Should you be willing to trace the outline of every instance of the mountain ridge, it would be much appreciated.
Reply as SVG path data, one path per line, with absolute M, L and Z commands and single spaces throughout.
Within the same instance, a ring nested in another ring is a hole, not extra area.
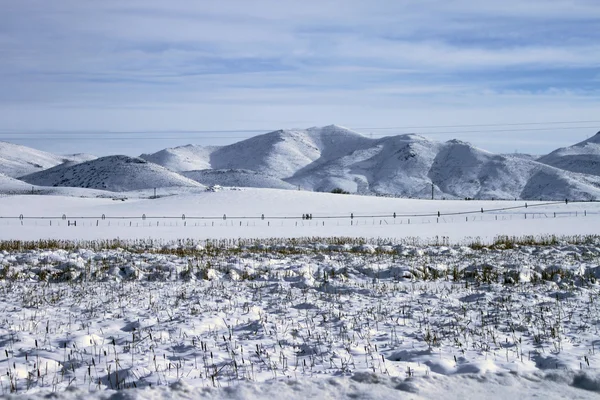
M 413 198 L 430 198 L 432 191 L 435 198 L 528 199 L 552 199 L 577 198 L 586 200 L 600 198 L 600 134 L 574 145 L 559 149 L 539 159 L 529 155 L 494 154 L 457 138 L 443 142 L 432 140 L 417 134 L 392 135 L 379 138 L 370 138 L 341 126 L 331 125 L 304 129 L 282 129 L 256 136 L 226 146 L 207 146 L 189 145 L 163 149 L 153 154 L 143 154 L 139 157 L 111 156 L 80 162 L 86 155 L 59 156 L 22 147 L 17 154 L 25 155 L 21 161 L 15 156 L 17 166 L 34 162 L 38 154 L 47 165 L 57 164 L 46 169 L 41 164 L 33 170 L 44 169 L 20 178 L 28 184 L 47 186 L 70 186 L 117 191 L 124 191 L 157 187 L 221 185 L 307 190 L 329 192 L 338 188 L 351 193 L 399 196 Z M 7 167 L 0 162 L 0 174 Z

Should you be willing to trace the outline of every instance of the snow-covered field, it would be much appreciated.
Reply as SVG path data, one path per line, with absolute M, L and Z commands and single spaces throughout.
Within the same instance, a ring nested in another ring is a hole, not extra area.
M 59 196 L 0 196 L 0 285 L 0 394 L 22 398 L 57 395 L 63 398 L 383 398 L 533 398 L 598 398 L 600 391 L 599 355 L 600 347 L 600 238 L 589 236 L 598 233 L 599 208 L 596 203 L 529 204 L 526 208 L 499 211 L 494 209 L 525 206 L 523 202 L 426 201 L 254 189 L 196 193 L 190 188 L 188 194 L 151 199 L 129 193 L 127 201 Z M 66 239 L 70 241 L 15 242 L 15 240 Z M 305 212 L 314 215 L 312 220 L 299 219 Z M 520 236 L 498 240 L 497 235 Z
M 568 203 L 560 202 L 542 206 L 535 202 L 514 201 L 461 201 L 437 200 L 431 201 L 319 193 L 300 191 L 257 189 L 225 190 L 213 193 L 188 187 L 186 195 L 168 195 L 179 189 L 161 190 L 167 196 L 149 200 L 150 191 L 124 193 L 125 201 L 116 201 L 106 198 L 85 198 L 66 196 L 0 196 L 0 239 L 34 240 L 39 238 L 76 239 L 151 238 L 169 240 L 188 238 L 200 239 L 213 238 L 325 237 L 342 236 L 381 238 L 398 238 L 419 237 L 425 242 L 443 237 L 456 244 L 477 237 L 489 241 L 498 235 L 578 235 L 598 233 L 597 227 L 600 220 L 600 203 Z M 313 220 L 302 220 L 302 214 L 312 214 Z

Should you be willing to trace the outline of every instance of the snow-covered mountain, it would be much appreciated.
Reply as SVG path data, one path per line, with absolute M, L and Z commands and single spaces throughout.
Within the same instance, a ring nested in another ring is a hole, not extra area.
M 417 135 L 402 135 L 378 140 L 368 149 L 354 152 L 315 168 L 302 171 L 285 180 L 310 190 L 329 191 L 337 186 L 349 192 L 391 194 L 407 197 L 429 197 L 433 186 L 435 196 L 450 198 L 483 198 L 487 199 L 540 198 L 550 199 L 573 198 L 595 198 L 600 196 L 600 179 L 564 171 L 530 160 L 492 154 L 461 141 L 453 140 L 443 143 L 431 141 Z M 555 193 L 551 185 L 556 185 Z
M 181 174 L 204 185 L 208 186 L 217 185 L 233 187 L 248 187 L 261 188 L 284 189 L 296 189 L 297 187 L 275 177 L 266 175 L 256 171 L 239 169 L 215 170 L 209 168 L 204 170 L 198 170 L 181 172 Z
M 143 154 L 141 158 L 157 163 L 175 171 L 214 169 L 224 170 L 229 169 L 238 170 L 242 169 L 255 171 L 279 178 L 289 178 L 303 168 L 316 164 L 322 164 L 342 156 L 349 152 L 362 148 L 366 148 L 371 145 L 372 140 L 348 129 L 334 125 L 319 128 L 315 127 L 301 130 L 280 130 L 257 136 L 227 146 L 217 147 L 204 147 L 191 145 L 163 150 L 153 154 Z
M 152 154 L 142 154 L 140 158 L 163 166 L 173 171 L 179 172 L 180 171 L 203 170 L 211 168 L 210 159 L 211 154 L 220 147 L 214 146 L 197 146 L 189 145 L 172 148 L 168 148 Z
M 279 187 L 281 181 L 306 190 L 329 191 L 338 188 L 354 193 L 375 194 L 390 194 L 408 197 L 430 197 L 432 188 L 436 197 L 457 198 L 547 198 L 599 198 L 599 180 L 594 177 L 560 169 L 536 161 L 535 156 L 521 155 L 496 155 L 457 140 L 442 143 L 412 134 L 372 139 L 342 127 L 332 126 L 302 130 L 281 130 L 254 137 L 231 145 L 217 148 L 203 148 L 195 145 L 165 150 L 145 157 L 177 171 L 184 171 L 186 166 L 202 165 L 204 171 L 181 172 L 203 183 L 244 186 L 245 181 L 249 186 Z M 251 184 L 247 172 L 240 176 L 240 170 L 255 171 Z M 265 176 L 278 181 L 265 181 Z M 588 151 L 592 144 L 587 144 Z
M 55 167 L 21 178 L 28 183 L 49 186 L 67 186 L 122 191 L 150 188 L 213 185 L 297 189 L 329 192 L 337 188 L 353 193 L 392 195 L 417 198 L 429 198 L 433 189 L 435 198 L 528 199 L 600 199 L 600 134 L 579 144 L 553 152 L 537 160 L 530 156 L 493 154 L 458 140 L 439 142 L 414 134 L 399 135 L 373 139 L 339 126 L 332 125 L 320 128 L 275 131 L 225 146 L 206 147 L 191 145 L 166 149 L 136 158 L 113 156 L 82 163 L 80 157 L 64 158 L 18 146 L 12 153 L 19 155 L 21 164 L 36 169 L 54 163 Z M 12 168 L 12 163 L 0 162 L 2 169 Z
M 596 135 L 586 140 L 571 146 L 558 149 L 551 153 L 539 159 L 538 161 L 564 170 L 600 176 L 600 131 Z
M 6 142 L 0 142 L 0 173 L 10 177 L 18 177 L 47 169 L 66 162 L 82 162 L 94 159 L 97 157 L 85 154 L 65 155 L 58 155 L 38 150 L 24 146 Z
M 112 191 L 127 191 L 162 187 L 189 186 L 202 187 L 199 183 L 185 177 L 156 164 L 148 162 L 143 159 L 117 155 L 99 158 L 91 161 L 71 165 L 67 164 L 54 167 L 50 169 L 25 176 L 20 179 L 29 183 L 42 186 L 82 187 Z

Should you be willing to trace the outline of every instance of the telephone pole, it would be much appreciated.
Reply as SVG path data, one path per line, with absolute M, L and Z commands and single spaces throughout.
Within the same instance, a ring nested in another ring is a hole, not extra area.
M 434 200 L 434 184 L 432 183 L 431 199 Z

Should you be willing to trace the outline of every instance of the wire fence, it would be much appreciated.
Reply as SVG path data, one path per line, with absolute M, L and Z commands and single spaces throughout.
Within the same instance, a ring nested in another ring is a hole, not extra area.
M 437 211 L 418 213 L 369 213 L 359 214 L 351 213 L 334 215 L 318 214 L 313 216 L 311 213 L 291 215 L 267 215 L 263 214 L 248 216 L 233 215 L 203 216 L 182 214 L 175 216 L 145 215 L 147 214 L 117 216 L 104 214 L 92 216 L 66 214 L 49 216 L 35 216 L 22 214 L 18 215 L 0 216 L 0 220 L 18 220 L 22 222 L 28 220 L 57 220 L 68 221 L 87 220 L 106 221 L 114 220 L 147 221 L 170 220 L 192 221 L 261 220 L 265 221 L 282 220 L 348 220 L 352 221 L 356 220 L 377 219 L 383 221 L 408 219 L 408 223 L 414 218 L 436 218 L 437 222 L 446 221 L 446 217 L 454 217 L 465 216 L 468 222 L 468 215 L 487 214 L 504 214 L 521 215 L 526 219 L 529 214 L 530 218 L 540 217 L 575 216 L 593 214 L 600 214 L 600 211 L 589 211 L 585 210 L 540 212 L 532 211 L 537 208 L 582 203 L 591 203 L 587 201 L 577 201 L 573 202 L 566 200 L 565 201 L 528 204 L 528 202 L 518 206 L 502 207 L 464 211 Z

